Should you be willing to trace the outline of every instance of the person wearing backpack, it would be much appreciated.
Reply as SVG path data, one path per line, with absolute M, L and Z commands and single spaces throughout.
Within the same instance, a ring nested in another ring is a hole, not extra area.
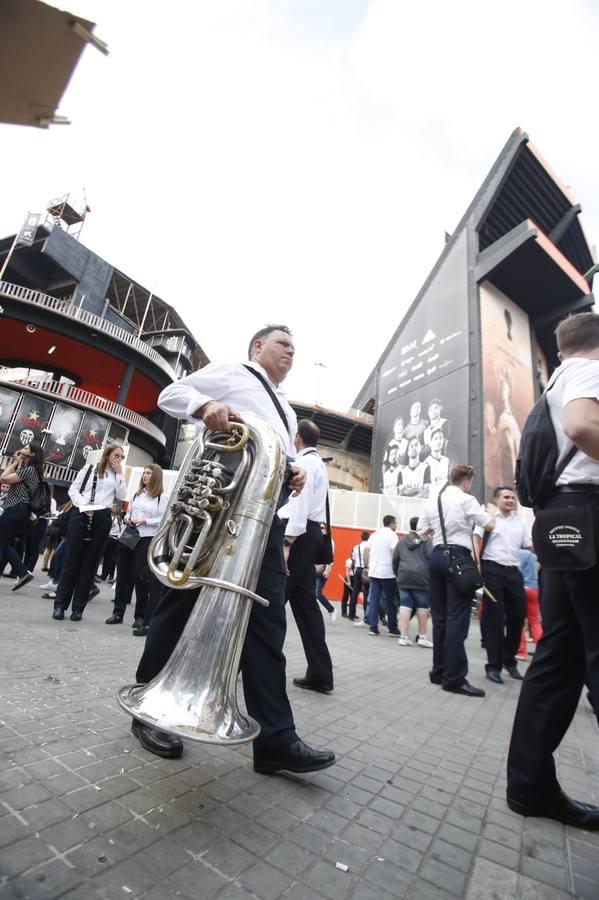
M 133 631 L 134 636 L 143 636 L 147 634 L 150 617 L 160 598 L 161 584 L 148 568 L 148 548 L 152 537 L 156 534 L 167 505 L 167 496 L 163 490 L 163 470 L 158 464 L 144 466 L 137 490 L 128 500 L 128 506 L 124 521 L 125 525 L 136 527 L 138 534 L 137 544 L 131 548 L 120 542 L 118 548 L 117 572 L 113 614 L 105 621 L 107 625 L 122 624 L 126 606 L 130 602 L 134 587 L 136 599 L 134 612 Z
M 543 569 L 543 634 L 523 682 L 514 721 L 507 764 L 507 804 L 513 811 L 525 816 L 541 816 L 587 830 L 599 830 L 599 807 L 574 801 L 564 794 L 558 782 L 553 754 L 560 744 L 574 716 L 585 681 L 589 687 L 589 699 L 599 719 L 599 606 L 597 595 L 599 580 L 599 414 L 599 314 L 581 313 L 563 320 L 555 332 L 562 363 L 550 377 L 544 397 L 554 430 L 553 442 L 557 445 L 557 457 L 551 453 L 551 443 L 545 441 L 545 455 L 556 463 L 552 490 L 538 503 L 533 538 Z M 562 569 L 547 564 L 540 554 L 540 543 L 536 536 L 539 523 L 556 509 L 562 514 L 594 517 L 594 533 L 590 538 L 596 562 L 585 568 L 565 568 L 573 562 L 562 550 Z M 521 503 L 522 472 L 527 473 L 526 482 L 535 491 L 535 481 L 547 480 L 543 455 L 537 454 L 542 466 L 536 479 L 530 456 L 521 446 L 517 483 Z M 538 415 L 538 402 L 523 430 L 523 446 L 528 447 L 527 430 L 533 414 Z
M 31 499 L 43 478 L 44 456 L 40 443 L 34 440 L 19 450 L 14 456 L 10 464 L 5 468 L 0 476 L 0 483 L 10 485 L 3 504 L 3 514 L 0 518 L 0 564 L 5 560 L 11 563 L 11 568 L 17 575 L 17 581 L 11 590 L 16 591 L 31 581 L 34 576 L 27 568 L 13 547 L 11 546 L 16 535 L 27 527 L 31 516 Z

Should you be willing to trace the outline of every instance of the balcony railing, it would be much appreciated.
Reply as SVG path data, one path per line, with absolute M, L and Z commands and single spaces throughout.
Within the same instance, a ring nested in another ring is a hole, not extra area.
M 114 419 L 145 433 L 156 440 L 164 447 L 166 443 L 166 437 L 160 429 L 146 418 L 127 408 L 89 392 L 65 383 L 50 381 L 41 382 L 34 379 L 9 380 L 6 376 L 8 371 L 0 369 L 0 383 L 7 386 L 28 388 L 37 393 L 53 396 L 57 399 L 66 400 L 85 409 L 91 408 L 106 414 L 110 418 Z
M 44 479 L 53 482 L 72 483 L 80 470 L 45 462 L 44 467 Z M 0 455 L 0 470 L 9 465 L 13 457 L 5 455 Z
M 14 284 L 0 281 L 0 295 L 11 297 L 38 307 L 42 307 L 70 319 L 75 319 L 84 323 L 94 330 L 98 330 L 133 348 L 150 359 L 160 367 L 172 380 L 176 380 L 176 375 L 174 370 L 162 356 L 138 337 L 122 328 L 110 322 L 75 305 L 72 298 L 67 299 L 57 298 Z

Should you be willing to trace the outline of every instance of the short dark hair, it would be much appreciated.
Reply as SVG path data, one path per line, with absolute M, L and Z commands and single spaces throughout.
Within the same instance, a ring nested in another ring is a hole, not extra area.
M 392 522 L 396 522 L 396 516 L 394 515 L 386 515 L 383 519 L 383 527 L 388 527 Z
M 555 330 L 555 334 L 559 350 L 567 354 L 579 352 L 586 350 L 592 350 L 599 347 L 599 315 L 591 312 L 573 314 L 561 321 Z
M 475 470 L 472 466 L 459 464 L 454 466 L 450 469 L 448 482 L 452 485 L 461 485 L 464 481 L 469 480 L 475 476 Z
M 298 421 L 297 430 L 298 434 L 304 444 L 309 447 L 316 447 L 320 436 L 320 430 L 314 422 L 308 419 L 301 419 Z
M 250 340 L 248 350 L 248 360 L 252 359 L 253 348 L 255 341 L 267 336 L 274 331 L 281 331 L 292 337 L 292 333 L 288 326 L 281 324 L 268 324 L 254 334 Z
M 494 493 L 494 498 L 497 498 L 502 491 L 506 490 L 512 493 L 515 493 L 515 489 L 514 486 L 506 485 L 500 485 L 495 488 Z
M 362 541 L 366 541 L 369 539 L 370 533 L 365 531 L 362 531 L 361 534 L 361 539 Z
M 410 528 L 413 532 L 414 531 L 416 530 L 418 525 L 419 519 L 418 517 L 412 517 L 409 522 Z

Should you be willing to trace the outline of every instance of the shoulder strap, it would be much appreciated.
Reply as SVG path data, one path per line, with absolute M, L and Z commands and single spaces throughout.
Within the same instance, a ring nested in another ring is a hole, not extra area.
M 564 458 L 555 469 L 554 475 L 556 484 L 563 472 L 575 456 L 579 449 L 574 443 Z M 543 395 L 546 411 L 550 421 L 551 421 L 551 415 L 547 398 L 547 393 L 552 390 L 560 376 L 563 374 L 563 369 L 557 376 L 549 388 L 547 388 Z
M 288 420 L 280 403 L 275 393 L 264 377 L 255 369 L 249 365 L 243 364 L 244 368 L 259 380 L 269 395 L 285 427 L 286 432 L 291 436 Z
M 447 557 L 450 553 L 448 545 L 441 499 L 441 495 L 449 485 L 447 481 L 437 496 L 437 503 L 444 548 L 444 552 Z
M 80 493 L 84 491 L 92 471 L 94 467 L 90 464 L 88 467 L 81 486 Z

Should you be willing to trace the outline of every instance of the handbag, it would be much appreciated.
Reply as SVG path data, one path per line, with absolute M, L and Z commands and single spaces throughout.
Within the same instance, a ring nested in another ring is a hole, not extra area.
M 598 520 L 599 507 L 595 504 L 588 504 L 536 510 L 532 531 L 533 542 L 537 557 L 543 568 L 548 571 L 577 571 L 592 568 L 597 562 L 597 539 L 599 535 Z
M 458 557 L 452 558 L 450 549 L 448 545 L 441 499 L 441 495 L 448 485 L 447 483 L 440 492 L 437 498 L 437 503 L 443 540 L 444 554 L 447 562 L 448 574 L 459 593 L 465 596 L 473 597 L 476 591 L 483 587 L 483 580 L 477 565 L 471 556 Z
M 128 524 L 118 539 L 119 543 L 120 543 L 129 550 L 133 551 L 136 547 L 140 540 L 141 536 L 136 526 Z

